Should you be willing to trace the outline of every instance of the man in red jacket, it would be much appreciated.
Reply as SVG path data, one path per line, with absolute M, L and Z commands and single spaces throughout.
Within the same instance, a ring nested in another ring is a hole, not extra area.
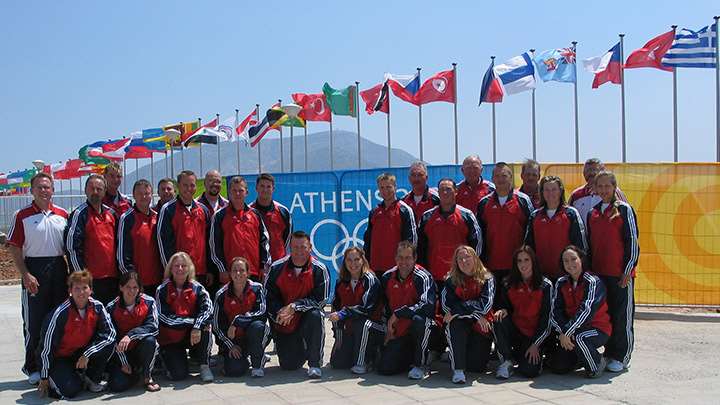
M 86 181 L 85 190 L 87 201 L 75 209 L 70 215 L 65 233 L 65 245 L 67 257 L 72 271 L 81 271 L 86 269 L 93 275 L 93 293 L 95 298 L 105 304 L 113 300 L 117 295 L 118 270 L 116 260 L 116 251 L 117 241 L 116 232 L 118 219 L 114 210 L 108 206 L 102 203 L 106 188 L 106 181 L 104 177 L 96 174 L 91 174 Z
M 428 179 L 427 167 L 423 161 L 414 161 L 409 168 L 409 174 L 408 178 L 412 188 L 401 200 L 413 209 L 415 218 L 415 223 L 418 224 L 423 213 L 439 204 L 439 198 L 437 194 L 437 190 L 430 188 L 427 183 Z
M 482 162 L 478 155 L 470 155 L 464 159 L 461 170 L 463 174 L 464 178 L 457 186 L 457 204 L 466 208 L 474 213 L 480 200 L 494 190 L 494 185 L 481 177 L 483 169 Z
M 113 209 L 118 217 L 122 215 L 126 211 L 132 207 L 132 201 L 120 192 L 119 189 L 122 183 L 123 175 L 122 169 L 118 163 L 113 162 L 106 166 L 103 171 L 103 177 L 105 178 L 107 186 L 106 192 L 102 202 Z
M 270 255 L 273 262 L 278 260 L 286 256 L 290 241 L 290 236 L 293 231 L 293 226 L 292 217 L 288 208 L 278 202 L 273 200 L 273 195 L 275 188 L 275 179 L 270 173 L 262 173 L 256 180 L 256 187 L 257 199 L 249 205 L 262 214 L 263 220 L 268 231 L 270 240 Z
M 242 257 L 246 259 L 249 265 L 248 272 L 251 279 L 258 281 L 262 280 L 270 264 L 269 243 L 269 236 L 261 215 L 256 209 L 252 208 L 244 202 L 248 192 L 246 180 L 240 176 L 236 176 L 231 179 L 229 188 L 230 204 L 217 211 L 213 217 L 210 232 L 210 247 L 211 257 L 218 270 L 221 284 L 229 282 L 229 272 L 233 258 Z
M 163 178 L 158 182 L 157 186 L 158 200 L 156 204 L 152 207 L 158 214 L 163 205 L 172 200 L 176 198 L 176 189 L 174 180 L 170 178 Z
M 206 174 L 203 180 L 205 190 L 198 199 L 198 201 L 207 207 L 211 216 L 220 209 L 228 204 L 228 200 L 221 196 L 222 177 L 219 171 L 215 170 L 209 170 Z
M 526 159 L 522 166 L 521 173 L 522 185 L 517 190 L 527 195 L 531 200 L 535 209 L 540 207 L 540 199 L 539 185 L 541 166 L 535 159 Z

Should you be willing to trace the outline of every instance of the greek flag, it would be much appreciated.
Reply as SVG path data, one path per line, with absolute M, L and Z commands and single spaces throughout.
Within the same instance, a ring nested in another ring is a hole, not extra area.
M 707 26 L 696 32 L 688 29 L 682 29 L 676 35 L 671 47 L 662 59 L 662 64 L 666 66 L 673 67 L 704 68 L 716 68 L 716 50 L 718 45 L 717 24 L 710 25 L 712 26 Z

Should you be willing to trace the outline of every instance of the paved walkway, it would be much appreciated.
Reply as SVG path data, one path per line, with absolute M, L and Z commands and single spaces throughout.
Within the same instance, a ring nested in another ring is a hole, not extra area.
M 504 382 L 497 381 L 492 374 L 468 374 L 472 381 L 463 386 L 451 385 L 449 364 L 438 362 L 434 364 L 432 375 L 419 383 L 407 380 L 406 376 L 385 377 L 373 374 L 357 378 L 347 371 L 324 368 L 323 380 L 306 380 L 304 371 L 288 372 L 279 370 L 275 356 L 268 365 L 265 379 L 240 378 L 228 379 L 216 372 L 216 383 L 202 385 L 197 377 L 178 384 L 158 379 L 163 389 L 157 393 L 147 393 L 137 388 L 126 393 L 97 395 L 84 393 L 76 400 L 84 403 L 147 404 L 257 403 L 267 404 L 282 403 L 334 404 L 373 403 L 384 405 L 418 403 L 461 405 L 467 403 L 521 404 L 526 403 L 581 404 L 635 403 L 639 404 L 682 403 L 717 403 L 720 393 L 720 323 L 653 321 L 636 321 L 636 350 L 630 372 L 614 375 L 607 373 L 597 380 L 587 380 L 579 374 L 558 376 L 547 373 L 532 381 L 514 377 Z M 19 286 L 0 287 L 0 323 L 6 331 L 0 335 L 0 354 L 4 360 L 0 372 L 0 404 L 11 403 L 31 404 L 49 402 L 39 398 L 20 372 L 23 357 Z M 325 355 L 329 357 L 332 340 L 328 327 Z

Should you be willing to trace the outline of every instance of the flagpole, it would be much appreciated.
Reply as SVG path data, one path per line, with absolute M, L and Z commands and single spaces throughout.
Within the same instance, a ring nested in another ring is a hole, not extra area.
M 138 171 L 139 167 L 138 160 L 140 160 L 136 158 L 135 161 L 136 162 L 135 167 L 136 183 L 139 179 L 139 173 Z
M 124 156 L 123 158 L 123 178 L 127 178 L 126 175 L 126 160 Z M 126 193 L 126 182 L 124 182 L 122 183 L 123 187 L 123 193 Z
M 262 174 L 261 154 L 261 144 L 259 141 L 257 144 L 258 170 L 258 174 Z M 259 112 L 259 104 L 256 104 L 256 116 L 258 124 L 260 123 Z
M 535 88 L 533 88 L 531 94 L 531 112 L 532 134 L 532 155 L 534 160 L 538 159 L 537 158 L 537 145 L 536 122 L 536 117 Z M 532 54 L 532 58 L 534 58 L 535 49 L 529 49 L 530 53 Z
M 308 139 L 307 128 L 307 121 L 305 122 L 304 133 L 304 171 L 307 172 L 308 170 L 308 165 L 307 150 L 308 152 L 307 143 Z
M 217 150 L 218 166 L 217 168 L 218 172 L 222 173 L 221 168 L 221 153 L 220 146 L 221 140 L 219 136 L 217 138 Z M 218 131 L 219 131 L 220 124 L 219 120 L 220 116 L 217 112 L 216 115 L 216 120 Z
M 237 161 L 237 173 L 239 176 L 240 172 L 240 139 L 239 134 L 237 134 L 236 130 L 239 124 L 238 119 L 239 121 L 239 109 L 235 109 L 235 119 L 233 127 L 233 132 L 237 145 L 236 143 Z
M 620 59 L 621 67 L 620 71 L 621 97 L 621 135 L 622 133 L 621 146 L 622 150 L 621 151 L 622 162 L 624 163 L 627 161 L 626 156 L 626 128 L 625 105 L 625 94 L 624 71 L 624 38 L 625 34 L 619 34 L 620 42 Z
M 150 182 L 153 187 L 155 187 L 154 180 L 154 153 L 151 153 L 150 157 L 151 163 L 151 174 L 150 172 L 151 178 Z
M 280 147 L 280 166 L 281 164 L 280 172 L 283 173 L 285 169 L 284 170 L 284 165 L 283 134 L 283 129 L 281 125 L 279 128 L 280 135 L 279 133 L 280 143 L 279 142 Z M 281 109 L 281 99 L 278 99 L 278 105 Z
M 424 161 L 423 150 L 423 146 L 422 125 L 422 105 L 420 104 L 418 105 L 419 131 L 419 156 L 421 161 Z M 421 69 L 419 66 L 417 69 L 418 79 L 419 82 L 420 80 L 420 73 Z
M 359 81 L 355 81 L 355 95 L 354 99 L 355 103 L 355 109 L 357 121 L 357 137 L 358 165 L 358 169 L 361 169 L 362 166 L 361 161 L 361 146 L 360 123 L 360 114 L 358 109 L 359 101 Z
M 574 107 L 575 129 L 575 162 L 579 164 L 579 122 L 578 101 L 577 82 L 578 78 L 577 73 L 577 41 L 572 41 L 573 51 L 575 54 L 575 78 L 573 87 L 574 89 Z
M 391 129 L 390 120 L 390 114 L 389 93 L 388 95 L 388 110 L 386 118 L 387 126 L 387 151 L 388 167 L 392 167 L 391 152 L 391 134 L 390 127 Z
M 329 138 L 329 145 L 330 149 L 329 153 L 330 159 L 330 170 L 334 170 L 334 166 L 333 147 L 333 135 L 332 116 L 332 112 L 331 114 L 331 118 L 329 122 L 330 133 Z
M 172 145 L 171 144 L 170 155 L 170 172 L 168 176 L 169 177 L 173 177 L 175 176 L 174 165 L 174 155 L 172 147 Z M 167 151 L 166 153 L 166 161 L 167 159 Z M 166 165 L 166 170 L 167 170 L 167 163 Z M 166 174 L 168 174 L 167 171 L 166 171 Z
M 492 145 L 493 163 L 497 163 L 496 146 L 496 102 L 492 102 Z M 494 66 L 495 56 L 491 56 L 491 65 Z
M 294 144 L 293 140 L 294 136 L 294 125 L 291 125 L 290 128 L 290 167 L 289 169 L 291 173 L 294 171 L 294 155 L 293 157 L 294 151 Z
M 719 24 L 720 16 L 714 16 L 715 25 L 716 53 L 716 160 L 720 163 L 720 28 Z M 712 46 L 712 39 L 710 44 Z
M 180 142 L 181 154 L 181 170 L 183 171 L 185 170 L 184 155 L 184 150 L 185 150 L 182 146 L 182 142 Z M 182 134 L 184 130 L 184 127 L 182 122 L 180 122 L 180 139 L 182 139 Z
M 453 104 L 454 122 L 455 149 L 455 165 L 459 164 L 459 146 L 458 129 L 457 106 L 457 63 L 452 63 L 454 80 L 454 90 L 455 99 Z
M 203 155 L 202 142 L 200 142 L 199 147 L 199 160 L 200 174 L 202 177 L 203 169 Z M 198 118 L 198 131 L 201 127 L 201 118 Z

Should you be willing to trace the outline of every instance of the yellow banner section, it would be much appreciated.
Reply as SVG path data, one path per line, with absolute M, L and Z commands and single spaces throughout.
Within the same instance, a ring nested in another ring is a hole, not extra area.
M 639 226 L 640 256 L 635 289 L 636 302 L 643 304 L 720 306 L 720 164 L 711 163 L 647 164 L 606 164 L 607 168 L 616 174 L 620 187 L 637 213 Z M 584 184 L 582 173 L 582 164 L 548 164 L 543 166 L 543 174 L 561 176 L 565 185 L 567 199 L 574 189 Z M 515 171 L 519 179 L 519 168 L 518 164 Z

